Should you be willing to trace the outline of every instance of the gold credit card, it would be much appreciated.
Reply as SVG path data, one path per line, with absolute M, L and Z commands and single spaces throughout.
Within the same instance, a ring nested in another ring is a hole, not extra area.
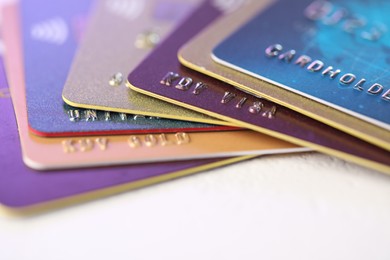
M 112 0 L 102 0 L 98 4 L 94 13 L 90 20 L 81 45 L 75 58 L 63 90 L 63 98 L 66 103 L 75 107 L 111 111 L 123 113 L 136 114 L 205 123 L 224 125 L 234 125 L 188 109 L 180 108 L 169 103 L 147 97 L 131 90 L 125 86 L 126 76 L 154 47 L 163 38 L 188 14 L 202 1 L 198 0 L 172 0 L 128 1 L 129 5 L 136 2 L 139 8 L 132 9 L 134 13 L 116 8 Z
M 181 133 L 139 135 L 63 138 L 43 138 L 26 133 L 23 127 L 21 135 L 27 135 L 22 139 L 24 151 L 24 160 L 31 168 L 42 170 L 81 167 L 117 165 L 141 163 L 152 163 L 174 161 L 184 161 L 198 159 L 223 158 L 235 156 L 280 154 L 311 151 L 310 149 L 299 147 L 281 140 L 251 131 L 228 131 L 220 133 Z
M 275 1 L 252 1 L 242 9 L 229 16 L 225 16 L 213 24 L 182 47 L 178 54 L 180 61 L 183 65 L 207 75 L 228 83 L 248 93 L 268 99 L 343 131 L 387 150 L 390 150 L 390 131 L 334 109 L 328 106 L 312 100 L 295 93 L 286 90 L 269 83 L 244 74 L 230 68 L 218 64 L 212 60 L 211 54 L 216 45 L 217 45 L 255 15 L 262 11 Z

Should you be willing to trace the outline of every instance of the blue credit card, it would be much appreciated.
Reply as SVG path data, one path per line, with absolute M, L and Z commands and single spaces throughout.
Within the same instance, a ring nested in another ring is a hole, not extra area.
M 242 27 L 213 49 L 213 59 L 217 62 L 263 80 L 273 83 L 277 86 L 300 94 L 314 100 L 313 104 L 320 102 L 339 110 L 357 117 L 386 129 L 390 129 L 390 21 L 390 2 L 386 0 L 342 0 L 324 1 L 303 0 L 297 1 L 281 0 L 276 2 L 265 11 L 258 14 Z
M 88 13 L 94 2 L 90 0 L 79 1 L 75 0 L 59 0 L 55 1 L 45 0 L 23 0 L 21 3 L 23 44 L 27 107 L 29 126 L 33 133 L 43 136 L 58 136 L 96 134 L 117 134 L 154 132 L 197 131 L 220 130 L 229 128 L 205 124 L 156 118 L 89 110 L 85 110 L 71 107 L 64 104 L 62 98 L 62 90 L 68 74 L 72 61 L 86 25 Z

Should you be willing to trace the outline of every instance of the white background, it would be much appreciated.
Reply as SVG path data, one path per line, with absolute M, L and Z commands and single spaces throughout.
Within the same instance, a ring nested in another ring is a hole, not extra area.
M 390 177 L 323 155 L 311 153 L 302 155 L 265 157 L 126 193 L 30 217 L 16 217 L 0 214 L 0 260 L 115 259 L 171 259 L 201 260 L 208 259 L 232 259 L 347 260 L 390 260 Z M 0 4 L 13 0 L 0 0 Z
M 37 259 L 41 260 L 66 259 L 191 259 L 295 259 L 300 260 L 327 259 L 354 260 L 367 259 L 390 260 L 390 177 L 323 155 L 312 153 L 303 155 L 265 157 L 126 193 L 27 218 L 18 218 L 0 215 L 0 259 L 5 260 Z

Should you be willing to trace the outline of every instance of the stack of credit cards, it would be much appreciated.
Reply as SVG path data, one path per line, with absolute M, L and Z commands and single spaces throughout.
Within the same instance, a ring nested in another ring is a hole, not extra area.
M 77 1 L 21 0 L 2 8 L 1 38 L 4 48 L 0 61 L 0 129 L 2 168 L 0 172 L 0 203 L 13 210 L 26 211 L 67 204 L 140 187 L 261 156 L 317 151 L 385 173 L 390 174 L 390 91 L 388 66 L 390 62 L 390 20 L 386 14 L 390 12 L 390 4 L 383 0 L 369 1 L 357 0 L 304 0 L 296 2 L 287 0 L 93 0 Z

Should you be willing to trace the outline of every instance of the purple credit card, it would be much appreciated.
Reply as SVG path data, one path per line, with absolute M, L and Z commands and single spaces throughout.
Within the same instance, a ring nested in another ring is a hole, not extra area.
M 17 126 L 5 76 L 2 60 L 0 59 L 0 141 L 2 145 L 0 147 L 0 155 L 2 168 L 0 172 L 0 203 L 9 207 L 16 208 L 21 208 L 49 202 L 78 195 L 87 194 L 99 190 L 104 190 L 104 194 L 121 192 L 127 189 L 136 188 L 191 174 L 197 171 L 204 170 L 238 161 L 245 157 L 220 160 L 221 159 L 200 160 L 175 163 L 176 162 L 137 165 L 125 167 L 101 168 L 97 168 L 81 170 L 46 172 L 37 172 L 26 167 L 23 162 L 19 140 Z M 95 197 L 100 194 L 94 194 Z
M 170 37 L 157 47 L 155 51 L 138 66 L 128 77 L 129 84 L 132 89 L 173 103 L 188 108 L 258 131 L 301 145 L 306 146 L 331 155 L 382 171 L 390 173 L 390 153 L 377 147 L 296 112 L 261 98 L 255 97 L 238 90 L 227 84 L 181 66 L 177 58 L 177 54 L 181 46 L 222 14 L 211 2 L 206 2 L 172 33 Z

